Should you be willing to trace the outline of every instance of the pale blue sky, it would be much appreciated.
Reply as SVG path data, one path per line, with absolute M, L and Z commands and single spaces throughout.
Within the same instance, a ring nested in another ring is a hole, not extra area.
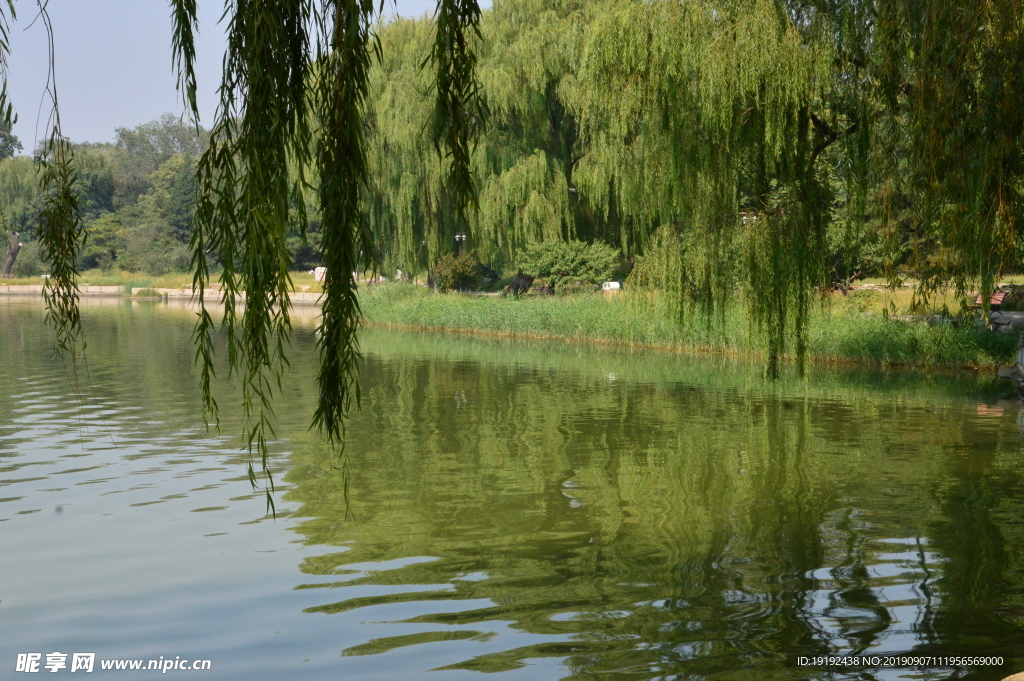
M 176 79 L 171 60 L 169 3 L 165 0 L 49 0 L 49 10 L 55 33 L 56 75 L 63 130 L 74 141 L 111 141 L 117 127 L 132 127 L 155 119 L 165 112 L 180 114 L 183 109 L 175 87 Z M 39 21 L 29 27 L 34 17 L 35 1 L 23 0 L 17 3 L 18 18 L 11 27 L 11 53 L 9 63 L 9 94 L 20 117 L 14 131 L 23 143 L 25 153 L 30 153 L 36 139 L 45 135 L 45 104 L 42 119 L 37 121 L 47 76 L 47 51 L 45 31 Z M 209 127 L 214 111 L 224 45 L 223 28 L 217 24 L 223 9 L 223 0 L 199 0 L 200 33 L 197 39 L 197 75 L 202 122 Z M 433 9 L 437 0 L 387 0 L 386 14 L 396 12 L 403 16 L 419 16 Z M 490 6 L 490 0 L 485 0 L 480 5 Z

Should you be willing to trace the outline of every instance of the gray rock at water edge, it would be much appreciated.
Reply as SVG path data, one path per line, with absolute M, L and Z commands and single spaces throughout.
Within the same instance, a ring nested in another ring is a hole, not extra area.
M 1020 370 L 1017 366 L 1006 366 L 997 368 L 997 377 L 1007 379 L 1018 381 L 1024 378 Z
M 992 325 L 1006 326 L 1010 326 L 1015 329 L 1020 329 L 1024 328 L 1024 312 L 1014 311 L 992 311 L 989 318 Z

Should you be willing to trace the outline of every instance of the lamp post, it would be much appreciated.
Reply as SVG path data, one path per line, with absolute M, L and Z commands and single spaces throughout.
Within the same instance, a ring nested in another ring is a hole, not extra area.
M 457 256 L 461 256 L 462 246 L 463 243 L 467 238 L 466 234 L 460 232 L 455 235 L 455 238 L 457 246 Z

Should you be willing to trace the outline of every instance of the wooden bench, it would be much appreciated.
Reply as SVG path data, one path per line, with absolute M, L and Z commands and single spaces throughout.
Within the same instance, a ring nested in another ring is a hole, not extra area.
M 989 302 L 990 309 L 995 310 L 1000 310 L 1004 300 L 1008 294 L 1008 292 L 1002 291 L 997 291 L 992 293 Z M 983 304 L 982 294 L 979 294 L 971 308 L 981 308 Z

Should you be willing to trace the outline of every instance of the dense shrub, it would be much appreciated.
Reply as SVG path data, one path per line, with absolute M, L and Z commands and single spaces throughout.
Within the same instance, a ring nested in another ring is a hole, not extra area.
M 124 240 L 122 248 L 118 254 L 117 263 L 121 270 L 134 273 L 141 272 L 153 275 L 160 276 L 176 271 L 188 271 L 190 264 L 190 254 L 187 246 L 170 243 L 158 244 L 152 243 L 142 231 L 128 233 L 129 237 Z
M 519 265 L 523 271 L 536 277 L 543 278 L 558 291 L 563 289 L 578 290 L 591 289 L 613 278 L 619 269 L 622 261 L 619 251 L 601 242 L 596 242 L 589 244 L 579 241 L 568 241 L 552 240 L 531 246 L 520 256 Z
M 454 258 L 451 254 L 446 254 L 439 259 L 434 268 L 434 278 L 438 288 L 443 291 L 456 290 L 468 290 L 478 286 L 481 278 L 480 269 L 480 264 L 466 253 Z
M 33 241 L 24 243 L 19 251 L 12 270 L 12 274 L 16 277 L 27 277 L 38 276 L 49 270 L 40 258 L 39 246 L 37 242 Z

